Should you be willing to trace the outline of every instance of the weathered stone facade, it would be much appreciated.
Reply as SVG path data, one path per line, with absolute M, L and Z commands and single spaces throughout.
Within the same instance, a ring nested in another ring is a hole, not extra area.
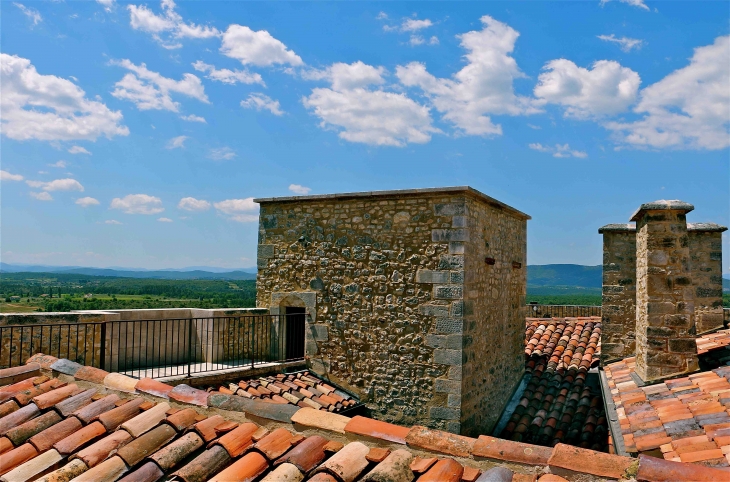
M 632 224 L 610 224 L 600 228 L 599 233 L 603 235 L 603 304 L 602 362 L 619 359 L 634 355 L 637 351 L 636 346 L 637 307 L 640 302 L 637 298 L 637 281 L 640 277 L 638 272 L 640 264 L 637 260 L 637 228 Z M 662 227 L 661 214 L 654 218 L 650 218 L 647 223 L 660 223 L 647 229 L 646 234 L 670 229 L 672 236 L 681 231 L 684 237 L 680 240 L 689 253 L 685 264 L 688 269 L 687 279 L 692 283 L 684 291 L 693 296 L 685 301 L 693 308 L 694 330 L 695 334 L 723 327 L 722 292 L 722 268 L 721 235 L 728 228 L 712 223 L 688 223 L 679 219 L 671 228 Z M 665 268 L 655 267 L 654 271 L 660 272 Z M 646 268 L 641 275 L 647 275 Z
M 602 339 L 601 362 L 622 358 L 635 352 L 636 294 L 636 235 L 635 226 L 628 224 L 610 224 L 599 229 L 599 233 L 603 234 L 603 271 L 602 292 L 603 296 L 602 311 Z
M 526 215 L 472 189 L 463 187 L 255 200 L 261 204 L 259 232 L 257 306 L 279 313 L 288 306 L 305 306 L 308 313 L 304 356 L 313 370 L 356 393 L 381 419 L 406 424 L 417 424 L 464 433 L 489 433 L 522 375 L 526 274 Z

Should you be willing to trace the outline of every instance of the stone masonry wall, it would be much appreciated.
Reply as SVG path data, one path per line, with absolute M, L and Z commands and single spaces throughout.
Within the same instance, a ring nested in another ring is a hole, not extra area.
M 643 381 L 651 381 L 698 370 L 694 336 L 696 332 L 694 316 L 694 289 L 692 285 L 688 235 L 685 215 L 694 207 L 679 201 L 662 201 L 643 205 L 633 218 L 637 223 L 637 307 L 636 332 L 637 338 L 636 361 L 636 372 Z
M 524 372 L 524 328 L 526 312 L 526 221 L 480 203 L 469 202 L 468 207 L 467 225 L 475 227 L 470 232 L 470 239 L 464 243 L 466 254 L 463 320 L 463 360 L 461 389 L 463 394 L 461 419 L 462 433 L 474 436 L 492 431 Z
M 695 290 L 695 316 L 698 333 L 723 327 L 722 292 L 722 227 L 714 224 L 698 223 L 688 225 L 689 242 L 692 270 L 692 279 Z
M 634 225 L 622 224 L 613 224 L 599 228 L 599 233 L 603 234 L 602 329 L 602 343 L 601 358 L 602 362 L 633 356 L 635 352 L 636 296 L 636 234 Z
M 461 392 L 463 384 L 476 382 L 476 374 L 469 383 L 462 376 L 462 365 L 477 349 L 485 352 L 487 346 L 471 347 L 465 339 L 464 273 L 467 243 L 475 230 L 466 217 L 472 196 L 463 191 L 459 193 L 425 192 L 417 194 L 345 198 L 336 196 L 315 199 L 262 202 L 260 214 L 257 306 L 278 312 L 298 297 L 311 315 L 307 321 L 305 356 L 312 369 L 357 394 L 381 419 L 402 424 L 418 424 L 455 432 L 464 431 L 462 406 L 467 399 L 487 393 L 485 388 L 474 394 Z M 502 368 L 497 375 L 481 373 L 481 383 L 504 382 Z M 517 353 L 506 353 L 514 347 L 501 347 L 505 360 L 519 360 L 520 371 L 523 364 Z M 501 333 L 488 342 L 500 347 L 505 335 Z M 498 415 L 503 406 L 490 407 Z M 520 324 L 518 332 L 523 336 L 524 327 Z M 488 230 L 493 226 L 479 226 Z

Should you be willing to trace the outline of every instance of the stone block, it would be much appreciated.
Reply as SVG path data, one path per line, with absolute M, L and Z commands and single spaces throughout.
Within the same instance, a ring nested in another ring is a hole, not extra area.
M 663 320 L 665 325 L 675 327 L 689 327 L 690 321 L 689 315 L 683 314 L 668 314 L 670 315 L 665 315 Z
M 696 353 L 697 347 L 695 339 L 691 338 L 685 339 L 670 339 L 668 340 L 670 352 L 691 353 Z
M 439 269 L 447 269 L 445 270 L 454 269 L 464 269 L 464 256 L 456 255 L 442 255 L 439 262 Z
M 435 242 L 468 241 L 469 241 L 469 231 L 466 229 L 432 229 L 432 241 Z
M 309 329 L 312 337 L 315 341 L 329 341 L 329 334 L 328 329 L 326 325 L 316 324 L 308 324 Z
M 462 365 L 462 350 L 444 349 L 435 349 L 434 352 L 434 363 L 438 364 L 451 365 Z
M 450 274 L 450 281 L 448 282 L 455 284 L 460 284 L 464 283 L 464 271 L 458 270 L 460 271 L 452 271 Z
M 266 259 L 275 257 L 275 251 L 276 245 L 270 244 L 259 244 L 257 250 L 257 258 Z
M 460 410 L 455 408 L 441 407 L 430 407 L 429 414 L 432 419 L 449 420 L 458 420 L 460 417 Z
M 430 284 L 437 283 L 448 283 L 449 279 L 450 271 L 440 271 L 424 269 L 419 269 L 416 273 L 416 283 L 426 283 Z
M 451 380 L 456 380 L 461 381 L 462 379 L 462 366 L 453 366 L 449 368 L 448 377 Z
M 458 285 L 438 285 L 433 287 L 433 297 L 436 299 L 461 299 L 463 296 L 463 290 L 462 286 Z
M 446 335 L 427 334 L 425 340 L 427 346 L 437 348 L 441 348 L 445 347 L 446 343 Z
M 465 252 L 465 246 L 463 242 L 454 241 L 450 241 L 452 242 L 449 242 L 449 254 L 459 254 L 463 255 Z
M 448 394 L 447 403 L 447 407 L 454 408 L 460 408 L 461 406 L 461 396 L 457 394 Z
M 466 205 L 462 203 L 457 204 L 455 203 L 451 203 L 447 204 L 436 204 L 434 208 L 435 214 L 438 216 L 453 216 L 462 215 L 466 214 Z
M 440 334 L 463 333 L 463 321 L 459 319 L 449 318 L 441 318 L 436 320 L 435 327 L 435 332 Z
M 461 395 L 461 381 L 457 380 L 439 379 L 434 380 L 434 388 L 437 393 L 448 393 L 456 395 Z
M 435 305 L 428 304 L 419 306 L 420 313 L 427 316 L 448 317 L 449 315 L 449 306 L 445 305 Z
M 467 217 L 465 216 L 453 216 L 452 219 L 452 227 L 455 228 L 466 228 L 467 224 Z

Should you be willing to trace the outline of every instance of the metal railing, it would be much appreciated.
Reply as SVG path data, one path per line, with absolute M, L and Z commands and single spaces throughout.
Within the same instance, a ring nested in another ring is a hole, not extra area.
M 306 313 L 280 315 L 248 315 L 216 317 L 111 321 L 87 323 L 73 323 L 0 326 L 0 369 L 22 365 L 32 354 L 41 353 L 136 377 L 160 378 L 198 374 L 303 359 Z
M 542 318 L 582 317 L 598 316 L 602 315 L 602 306 L 578 305 L 555 305 L 527 304 L 527 317 Z

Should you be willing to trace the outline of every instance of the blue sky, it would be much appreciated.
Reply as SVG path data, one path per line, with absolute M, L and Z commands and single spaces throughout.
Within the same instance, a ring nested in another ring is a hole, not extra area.
M 728 2 L 657 2 L 637 0 L 562 2 L 178 2 L 103 2 L 1 2 L 2 25 L 1 256 L 7 263 L 168 268 L 202 265 L 234 268 L 255 266 L 258 211 L 252 197 L 459 185 L 470 185 L 533 216 L 528 225 L 528 263 L 601 264 L 601 240 L 596 228 L 611 222 L 626 222 L 641 202 L 679 198 L 697 206 L 689 220 L 730 223 L 730 43 Z

